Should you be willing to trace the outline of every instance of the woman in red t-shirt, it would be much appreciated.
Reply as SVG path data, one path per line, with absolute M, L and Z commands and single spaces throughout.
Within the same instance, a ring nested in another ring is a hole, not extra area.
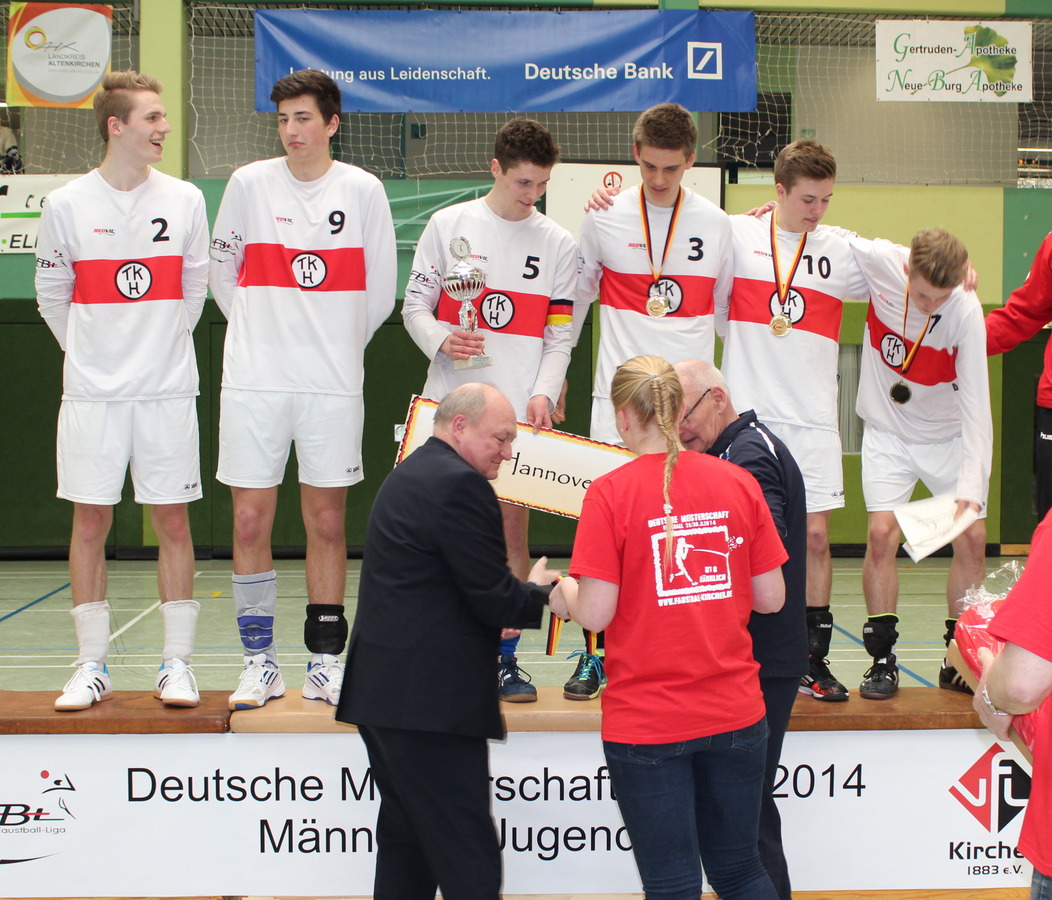
M 683 389 L 668 361 L 641 355 L 619 367 L 610 386 L 618 434 L 638 458 L 593 482 L 584 500 L 570 571 L 550 600 L 555 614 L 569 614 L 587 630 L 606 630 L 608 687 L 603 695 L 603 735 L 605 755 L 647 898 L 697 900 L 702 890 L 702 864 L 711 886 L 725 900 L 775 900 L 776 895 L 757 853 L 757 825 L 763 781 L 767 725 L 747 624 L 751 611 L 775 612 L 782 606 L 784 591 L 780 567 L 787 557 L 757 482 L 745 470 L 712 456 L 683 450 L 677 432 L 683 412 Z

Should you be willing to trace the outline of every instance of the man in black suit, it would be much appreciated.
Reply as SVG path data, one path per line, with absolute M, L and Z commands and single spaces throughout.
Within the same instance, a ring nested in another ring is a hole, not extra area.
M 749 624 L 756 659 L 760 664 L 760 680 L 769 728 L 764 792 L 759 823 L 759 854 L 781 900 L 791 899 L 790 879 L 782 845 L 780 816 L 772 793 L 782 747 L 797 692 L 807 692 L 800 679 L 808 672 L 809 639 L 806 624 L 806 500 L 804 482 L 797 463 L 784 443 L 762 424 L 751 409 L 739 415 L 733 407 L 727 385 L 720 371 L 710 363 L 692 360 L 677 363 L 674 367 L 684 388 L 685 414 L 680 426 L 680 438 L 686 449 L 705 452 L 731 462 L 749 471 L 758 481 L 790 559 L 781 567 L 785 584 L 785 604 L 779 612 L 772 614 L 752 614 Z
M 368 524 L 358 598 L 337 720 L 356 724 L 368 751 L 373 778 L 380 792 L 374 896 L 377 900 L 433 900 L 438 887 L 446 900 L 497 900 L 501 886 L 500 852 L 491 812 L 487 739 L 503 738 L 494 650 L 502 627 L 539 627 L 551 584 L 557 577 L 541 558 L 532 569 L 529 583 L 521 583 L 508 571 L 499 504 L 489 483 L 509 457 L 517 430 L 513 406 L 499 391 L 485 384 L 466 384 L 449 393 L 436 409 L 433 436 L 389 474 L 377 495 Z M 421 690 L 419 680 L 397 677 L 408 663 L 426 675 L 429 690 Z

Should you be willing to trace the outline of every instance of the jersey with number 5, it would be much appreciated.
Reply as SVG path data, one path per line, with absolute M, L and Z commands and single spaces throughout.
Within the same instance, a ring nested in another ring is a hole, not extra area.
M 405 297 L 402 316 L 409 334 L 430 361 L 422 396 L 439 400 L 460 384 L 479 380 L 497 387 L 510 400 L 520 421 L 525 421 L 527 403 L 532 396 L 546 395 L 552 405 L 558 400 L 570 355 L 572 340 L 572 307 L 578 267 L 577 247 L 568 231 L 535 209 L 522 221 L 507 221 L 492 211 L 484 197 L 443 209 L 432 216 L 419 241 Z M 484 272 L 484 287 L 475 302 L 478 329 L 485 339 L 485 353 L 491 357 L 491 367 L 455 370 L 452 358 L 438 350 L 450 332 L 458 328 L 461 303 L 442 288 L 442 278 L 457 262 L 449 246 L 458 237 L 466 240 L 471 253 L 466 261 Z

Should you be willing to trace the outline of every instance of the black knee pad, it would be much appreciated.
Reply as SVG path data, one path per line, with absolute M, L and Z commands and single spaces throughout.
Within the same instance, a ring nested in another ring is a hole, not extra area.
M 946 631 L 944 635 L 944 641 L 947 647 L 955 637 L 955 630 L 957 619 L 955 618 L 946 618 L 945 621 Z
M 314 653 L 321 653 L 339 656 L 345 648 L 348 635 L 348 624 L 344 614 L 344 605 L 308 604 L 306 608 L 306 617 L 304 627 L 304 642 L 308 650 Z
M 889 614 L 870 618 L 863 626 L 863 643 L 868 654 L 875 659 L 881 659 L 890 655 L 897 639 L 898 633 L 895 627 L 899 618 L 893 614 Z
M 833 614 L 827 609 L 808 609 L 806 615 L 809 650 L 809 656 L 818 659 L 824 659 L 828 657 L 833 623 Z

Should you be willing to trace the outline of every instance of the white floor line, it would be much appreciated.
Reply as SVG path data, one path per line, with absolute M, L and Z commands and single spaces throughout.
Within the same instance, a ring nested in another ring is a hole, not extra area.
M 112 642 L 121 635 L 160 606 L 160 601 L 155 601 L 151 606 L 144 610 L 115 632 L 111 634 L 109 640 Z

